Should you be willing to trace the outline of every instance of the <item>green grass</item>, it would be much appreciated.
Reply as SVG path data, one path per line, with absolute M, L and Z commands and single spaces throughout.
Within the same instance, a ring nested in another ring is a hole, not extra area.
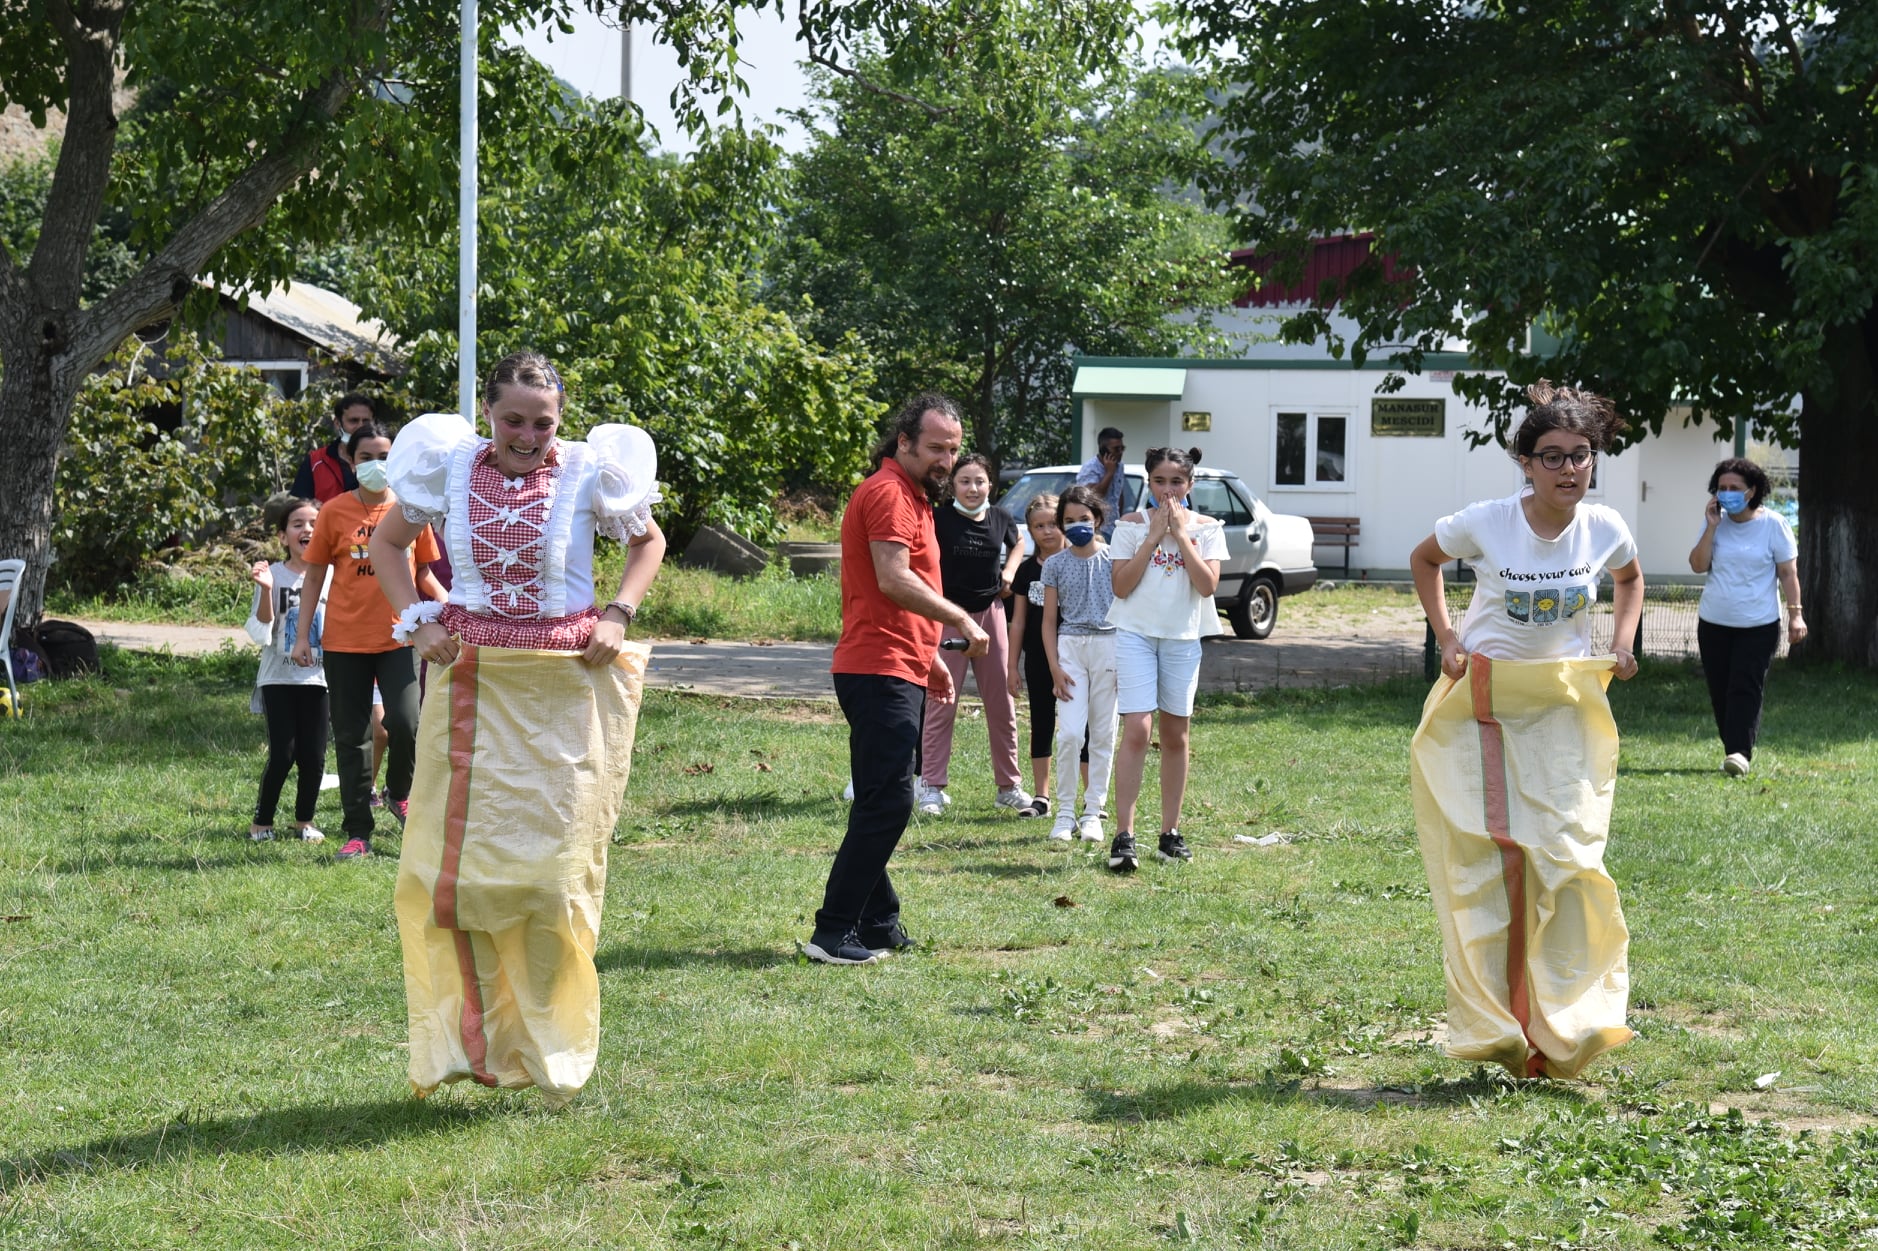
M 1635 1042 L 1594 1067 L 1586 1084 L 1518 1083 L 1441 1058 L 1425 1039 L 1443 1011 L 1439 945 L 1409 811 L 1405 747 L 1424 691 L 1418 683 L 1209 700 L 1199 711 L 1189 827 L 1197 862 L 1113 879 L 1092 851 L 1046 843 L 1038 825 L 993 812 L 981 720 L 961 723 L 950 816 L 917 823 L 893 861 L 909 925 L 930 949 L 860 970 L 816 967 L 796 957 L 844 818 L 845 730 L 828 708 L 652 694 L 643 713 L 628 805 L 616 833 L 602 942 L 603 1042 L 594 1081 L 568 1111 L 545 1113 L 534 1095 L 457 1087 L 417 1104 L 406 1095 L 392 856 L 340 867 L 318 849 L 243 839 L 260 757 L 261 725 L 245 713 L 251 662 L 231 652 L 195 661 L 109 653 L 104 678 L 33 688 L 30 719 L 0 726 L 0 868 L 0 1247 L 968 1248 L 1833 1246 L 1868 1243 L 1877 1224 L 1878 870 L 1871 855 L 1877 679 L 1822 670 L 1776 671 L 1754 778 L 1724 781 L 1699 680 L 1662 664 L 1612 693 L 1625 745 L 1609 861 L 1631 924 Z M 1232 841 L 1274 830 L 1292 841 L 1265 849 Z

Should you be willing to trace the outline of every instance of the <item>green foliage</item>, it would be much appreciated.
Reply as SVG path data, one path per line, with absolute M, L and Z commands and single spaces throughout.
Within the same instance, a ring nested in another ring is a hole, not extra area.
M 112 587 L 161 549 L 198 543 L 250 524 L 265 498 L 287 488 L 324 412 L 325 397 L 310 392 L 294 402 L 283 402 L 255 372 L 214 364 L 195 335 L 177 328 L 164 340 L 162 360 L 133 337 L 81 388 L 57 480 L 55 544 L 59 582 L 78 592 Z
M 759 303 L 756 275 L 774 234 L 779 152 L 767 139 L 732 131 L 717 134 L 686 160 L 650 157 L 636 114 L 612 104 L 563 98 L 556 112 L 507 145 L 504 160 L 486 162 L 482 182 L 478 358 L 485 365 L 515 349 L 532 348 L 550 356 L 569 384 L 565 431 L 574 438 L 599 421 L 630 421 L 645 427 L 657 441 L 666 502 L 660 519 L 680 542 L 704 523 L 720 523 L 767 542 L 783 527 L 774 505 L 785 487 L 809 484 L 844 492 L 860 474 L 877 410 L 868 400 L 869 356 L 853 337 L 824 348 L 806 339 L 786 311 Z M 344 289 L 372 314 L 401 329 L 412 352 L 412 405 L 453 409 L 456 369 L 455 255 L 428 242 L 452 223 L 439 209 L 420 224 L 420 232 L 382 235 L 363 248 L 344 277 Z M 510 72 L 545 79 L 546 69 L 532 64 Z
M 16 257 L 31 255 L 39 235 L 60 146 L 53 141 L 44 152 L 0 163 L 0 245 Z M 86 302 L 94 301 L 135 271 L 135 260 L 125 241 L 127 230 L 125 215 L 117 210 L 104 213 L 87 249 L 83 295 Z
M 1357 275 L 1341 306 L 1361 327 L 1347 346 L 1353 359 L 1401 342 L 1409 369 L 1443 340 L 1465 341 L 1481 365 L 1507 370 L 1506 381 L 1464 375 L 1456 390 L 1494 402 L 1501 438 L 1520 389 L 1540 375 L 1583 381 L 1612 396 L 1643 432 L 1659 430 L 1672 401 L 1728 430 L 1748 417 L 1791 441 L 1790 398 L 1847 405 L 1848 420 L 1872 419 L 1864 382 L 1847 394 L 1828 347 L 1837 327 L 1870 327 L 1878 278 L 1878 117 L 1870 68 L 1878 59 L 1878 9 L 1785 0 L 1487 6 L 1436 0 L 1350 8 L 1315 0 L 1246 5 L 1227 0 L 1180 0 L 1170 7 L 1189 22 L 1189 51 L 1210 55 L 1230 89 L 1215 136 L 1228 158 L 1211 171 L 1215 201 L 1238 207 L 1250 244 L 1291 258 L 1277 277 L 1296 278 L 1308 238 L 1355 228 L 1374 230 L 1378 262 Z M 1316 310 L 1294 320 L 1294 338 L 1330 336 L 1329 320 Z M 1529 355 L 1526 332 L 1536 323 L 1550 335 Z M 1384 281 L 1382 256 L 1393 256 L 1402 281 Z
M 830 342 L 852 333 L 874 346 L 883 361 L 876 395 L 888 403 L 933 386 L 953 393 L 971 413 L 972 441 L 980 452 L 1060 459 L 1069 453 L 1070 355 L 1205 351 L 1214 341 L 1203 326 L 1171 324 L 1169 314 L 1223 304 L 1225 236 L 1218 219 L 1182 194 L 1206 160 L 1192 120 L 1208 111 L 1200 80 L 1186 74 L 1150 70 L 1114 49 L 1095 59 L 1087 42 L 1088 30 L 1133 14 L 1128 4 L 1086 6 L 1081 30 L 1049 6 L 988 5 L 969 39 L 917 56 L 904 49 L 861 59 L 852 76 L 824 73 L 813 81 L 818 108 L 802 119 L 813 128 L 809 150 L 796 162 L 788 245 L 775 264 L 775 285 L 813 300 L 815 333 Z

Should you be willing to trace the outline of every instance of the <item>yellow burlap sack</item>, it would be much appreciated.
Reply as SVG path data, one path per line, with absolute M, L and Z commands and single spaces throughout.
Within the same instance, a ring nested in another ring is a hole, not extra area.
M 419 1098 L 444 1083 L 466 1078 L 495 1087 L 539 1086 L 552 1104 L 572 1099 L 593 1071 L 599 1040 L 598 982 L 593 960 L 604 895 L 608 846 L 625 790 L 649 647 L 631 643 L 611 667 L 591 667 L 572 653 L 463 646 L 456 663 L 432 668 L 418 736 L 417 762 L 395 894 L 407 993 L 410 1081 Z
M 1448 1055 L 1501 1064 L 1518 1076 L 1575 1077 L 1591 1059 L 1633 1037 L 1625 1023 L 1628 989 L 1627 930 L 1614 883 L 1602 868 L 1618 759 L 1618 740 L 1606 693 L 1614 662 L 1610 657 L 1538 662 L 1495 661 L 1474 654 L 1461 681 L 1442 678 L 1429 694 L 1411 748 L 1413 798 L 1420 843 L 1442 934 L 1448 1006 Z

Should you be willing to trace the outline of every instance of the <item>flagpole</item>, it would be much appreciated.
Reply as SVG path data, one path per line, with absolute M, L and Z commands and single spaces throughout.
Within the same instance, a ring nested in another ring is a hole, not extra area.
M 473 425 L 476 419 L 477 377 L 476 346 L 477 228 L 478 170 L 478 0 L 461 0 L 460 105 L 459 270 L 459 410 Z

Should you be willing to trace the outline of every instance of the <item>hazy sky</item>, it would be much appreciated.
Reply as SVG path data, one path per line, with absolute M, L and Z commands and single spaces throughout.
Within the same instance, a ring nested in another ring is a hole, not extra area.
M 806 79 L 793 33 L 793 9 L 787 17 L 768 10 L 740 15 L 744 37 L 739 49 L 749 94 L 742 103 L 746 126 L 762 120 L 785 126 L 784 147 L 797 151 L 802 143 L 802 132 L 780 115 L 781 110 L 799 108 L 806 102 Z M 584 11 L 575 12 L 576 33 L 570 37 L 548 27 L 521 33 L 521 44 L 575 88 L 595 98 L 613 98 L 619 95 L 621 40 L 619 29 Z M 689 151 L 692 146 L 673 118 L 668 100 L 681 75 L 670 46 L 655 43 L 646 27 L 633 30 L 632 54 L 633 94 L 666 150 Z

